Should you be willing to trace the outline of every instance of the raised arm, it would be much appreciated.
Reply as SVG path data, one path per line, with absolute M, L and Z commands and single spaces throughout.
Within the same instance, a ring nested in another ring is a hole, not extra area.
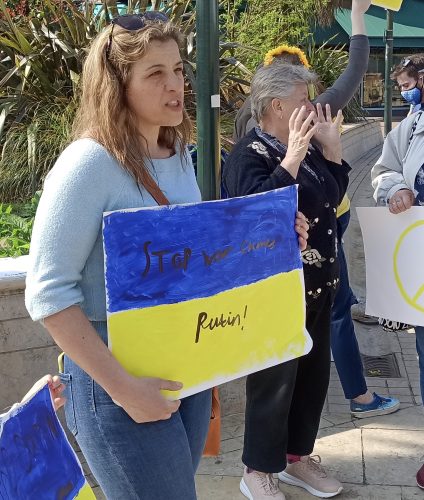
M 334 117 L 338 110 L 344 108 L 356 92 L 367 70 L 369 54 L 369 41 L 366 32 L 364 19 L 364 15 L 372 2 L 369 0 L 352 0 L 352 10 L 351 14 L 352 26 L 352 35 L 350 43 L 348 65 L 344 71 L 330 88 L 317 97 L 314 103 L 319 103 L 323 105 L 330 104 Z

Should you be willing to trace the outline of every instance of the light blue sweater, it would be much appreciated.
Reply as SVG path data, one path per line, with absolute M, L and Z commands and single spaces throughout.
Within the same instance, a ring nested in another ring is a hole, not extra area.
M 32 320 L 40 320 L 78 303 L 91 321 L 106 321 L 106 309 L 102 233 L 102 212 L 157 205 L 152 197 L 143 188 L 139 189 L 135 181 L 103 147 L 91 139 L 80 139 L 69 145 L 60 156 L 46 179 L 43 192 L 37 212 L 32 236 L 26 284 L 25 303 Z M 201 199 L 189 153 L 182 157 L 178 154 L 167 159 L 153 160 L 149 169 L 164 193 L 172 204 L 201 201 Z

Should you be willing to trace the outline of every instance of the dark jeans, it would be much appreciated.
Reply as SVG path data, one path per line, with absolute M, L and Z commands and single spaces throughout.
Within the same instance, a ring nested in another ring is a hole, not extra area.
M 337 219 L 338 235 L 338 255 L 340 267 L 340 279 L 339 288 L 336 294 L 332 310 L 331 325 L 331 346 L 333 357 L 340 379 L 346 399 L 354 399 L 367 391 L 367 386 L 363 371 L 363 366 L 351 314 L 351 307 L 356 301 L 349 284 L 348 270 L 342 242 L 342 238 L 348 226 L 350 218 L 350 210 Z
M 330 371 L 330 330 L 331 300 L 329 294 L 319 310 L 306 309 L 306 327 L 313 341 L 312 351 L 305 356 L 247 376 L 246 393 L 246 406 L 244 447 L 242 459 L 245 465 L 255 470 L 270 473 L 281 472 L 286 466 L 286 454 L 307 455 L 313 451 L 323 407 L 328 387 Z
M 421 395 L 423 403 L 424 403 L 424 327 L 420 326 L 415 328 L 416 336 L 416 346 L 418 354 L 419 360 L 420 379 L 420 383 Z
M 65 372 L 61 377 L 68 383 L 65 413 L 68 428 L 75 437 L 89 466 L 100 485 L 107 498 L 113 500 L 196 500 L 194 476 L 200 461 L 210 420 L 211 408 L 211 391 L 205 391 L 182 400 L 179 410 L 169 420 L 139 424 L 133 421 L 124 410 L 113 402 L 107 393 L 73 362 L 65 356 Z M 98 322 L 92 324 L 105 342 L 107 336 L 106 323 Z

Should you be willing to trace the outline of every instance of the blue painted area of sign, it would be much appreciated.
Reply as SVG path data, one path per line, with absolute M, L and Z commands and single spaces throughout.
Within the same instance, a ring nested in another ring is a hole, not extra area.
M 302 268 L 297 236 L 294 229 L 294 224 L 297 207 L 297 186 L 290 187 L 250 196 L 225 200 L 167 207 L 158 207 L 129 211 L 113 212 L 104 216 L 104 238 L 108 303 L 108 312 L 113 312 L 173 303 L 211 296 L 226 290 L 254 283 L 280 273 Z
M 84 475 L 76 457 L 56 416 L 51 400 L 49 389 L 46 385 L 26 403 L 20 407 L 11 410 L 7 413 L 0 416 L 0 499 L 25 499 L 50 500 L 54 499 L 69 500 L 75 498 L 85 482 Z

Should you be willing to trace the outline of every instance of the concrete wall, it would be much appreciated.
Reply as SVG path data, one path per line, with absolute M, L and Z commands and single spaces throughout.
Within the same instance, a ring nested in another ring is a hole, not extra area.
M 48 333 L 39 323 L 34 323 L 28 316 L 24 303 L 24 285 L 23 280 L 0 280 L 0 413 L 22 397 L 38 378 L 48 373 L 57 373 L 57 357 L 59 350 L 55 345 Z
M 354 124 L 344 125 L 342 135 L 343 157 L 347 162 L 351 164 L 356 160 L 377 146 L 383 143 L 382 126 L 382 122 L 375 119 L 370 119 Z
M 46 331 L 39 323 L 32 322 L 24 306 L 24 282 L 22 276 L 18 278 L 0 280 L 0 411 L 20 399 L 23 394 L 31 387 L 32 383 L 44 374 L 57 372 L 57 356 L 59 351 Z M 377 121 L 367 121 L 345 127 L 342 135 L 344 158 L 351 163 L 357 158 L 382 142 L 381 124 Z M 244 411 L 244 379 L 240 379 L 226 385 L 221 388 L 222 411 L 224 415 Z

